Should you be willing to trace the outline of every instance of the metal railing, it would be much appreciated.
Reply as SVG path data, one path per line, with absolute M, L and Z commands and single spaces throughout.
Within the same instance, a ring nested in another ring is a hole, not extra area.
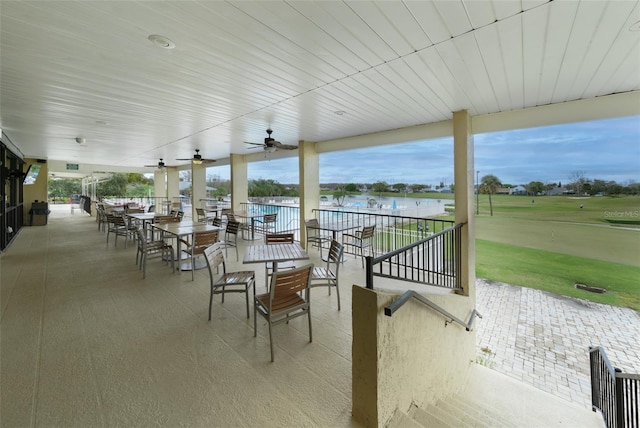
M 640 374 L 625 374 L 619 369 L 613 367 L 609 361 L 603 348 L 599 346 L 589 348 L 592 397 L 592 409 L 601 413 L 606 426 L 610 428 L 640 428 L 640 420 L 638 407 L 640 398 Z
M 275 233 L 294 233 L 294 239 L 298 241 L 300 240 L 300 211 L 298 206 L 272 204 L 268 204 L 248 202 L 249 203 L 241 203 L 241 209 L 249 213 L 262 215 L 267 214 L 272 214 L 277 213 L 275 228 Z M 260 229 L 255 231 L 261 233 Z
M 409 299 L 413 298 L 424 304 L 446 318 L 445 326 L 453 322 L 457 323 L 463 327 L 468 331 L 470 331 L 474 320 L 476 316 L 482 319 L 482 315 L 475 309 L 471 312 L 469 319 L 466 323 L 450 313 L 446 310 L 420 294 L 413 290 L 407 290 L 402 296 L 386 307 L 384 309 L 385 315 L 390 317 L 406 303 Z
M 444 230 L 398 249 L 389 252 L 377 257 L 366 257 L 366 284 L 367 288 L 373 289 L 373 277 L 375 276 L 442 287 L 457 290 L 463 289 L 460 272 L 461 268 L 461 230 L 464 224 L 457 224 Z
M 341 208 L 339 209 L 323 209 L 313 210 L 320 224 L 327 223 L 345 223 L 363 226 L 368 225 L 376 225 L 376 231 L 373 241 L 373 255 L 388 253 L 402 248 L 440 232 L 454 225 L 453 221 L 449 220 L 381 214 L 364 211 L 352 211 Z

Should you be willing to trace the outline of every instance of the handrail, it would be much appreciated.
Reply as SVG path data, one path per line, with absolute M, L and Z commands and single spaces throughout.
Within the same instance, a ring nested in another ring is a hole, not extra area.
M 640 374 L 621 373 L 623 372 L 611 364 L 603 348 L 599 346 L 589 346 L 592 399 L 592 408 L 594 412 L 598 410 L 601 414 L 606 426 L 610 428 L 635 428 L 640 427 L 640 418 L 638 408 L 638 391 L 640 391 Z
M 461 230 L 467 223 L 458 223 L 441 231 L 376 257 L 366 256 L 365 276 L 366 288 L 373 289 L 374 276 L 396 279 L 403 281 L 430 285 L 452 289 L 463 289 L 461 282 Z M 451 269 L 445 268 L 450 263 Z
M 453 225 L 448 228 L 436 233 L 434 233 L 410 244 L 392 251 L 385 253 L 380 256 L 372 258 L 372 264 L 377 264 L 387 259 L 391 258 L 404 252 L 420 244 L 430 241 L 434 240 L 439 237 L 442 236 L 451 231 L 462 227 L 468 223 L 465 222 L 463 223 L 458 223 Z
M 445 322 L 445 326 L 454 321 L 464 327 L 466 331 L 470 331 L 476 315 L 477 316 L 482 319 L 482 315 L 475 309 L 473 310 L 467 323 L 461 320 L 433 302 L 422 295 L 413 290 L 407 290 L 402 296 L 383 309 L 386 316 L 391 316 L 405 304 L 410 298 L 414 298 L 421 302 L 450 320 L 451 321 Z

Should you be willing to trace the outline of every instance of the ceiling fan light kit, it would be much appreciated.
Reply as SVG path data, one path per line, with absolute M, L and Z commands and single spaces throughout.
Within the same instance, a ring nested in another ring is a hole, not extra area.
M 202 158 L 202 155 L 199 154 L 199 149 L 195 149 L 195 153 L 193 157 L 191 158 L 185 158 L 177 159 L 175 160 L 182 161 L 191 161 L 192 164 L 196 165 L 200 165 L 204 163 L 211 163 L 215 162 L 215 160 Z

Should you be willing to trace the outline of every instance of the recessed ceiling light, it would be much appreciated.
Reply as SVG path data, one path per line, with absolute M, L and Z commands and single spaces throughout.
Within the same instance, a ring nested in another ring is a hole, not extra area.
M 159 35 L 153 34 L 148 37 L 149 40 L 157 46 L 164 49 L 171 49 L 175 48 L 175 44 L 171 40 L 166 37 Z
M 341 111 L 337 111 L 333 112 L 337 115 L 341 115 L 339 116 L 346 114 L 346 111 L 339 110 Z
M 636 22 L 630 26 L 629 31 L 640 31 L 640 21 L 638 21 Z

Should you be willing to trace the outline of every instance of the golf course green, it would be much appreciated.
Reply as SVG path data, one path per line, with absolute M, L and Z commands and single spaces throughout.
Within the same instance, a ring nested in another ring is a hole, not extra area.
M 533 197 L 508 195 L 492 195 L 493 211 L 491 216 L 488 195 L 480 194 L 479 199 L 479 213 L 476 217 L 476 263 L 477 277 L 523 286 L 612 305 L 629 307 L 640 311 L 640 197 L 634 196 L 606 197 L 544 196 Z M 603 289 L 605 293 L 596 293 L 576 288 L 576 284 Z

